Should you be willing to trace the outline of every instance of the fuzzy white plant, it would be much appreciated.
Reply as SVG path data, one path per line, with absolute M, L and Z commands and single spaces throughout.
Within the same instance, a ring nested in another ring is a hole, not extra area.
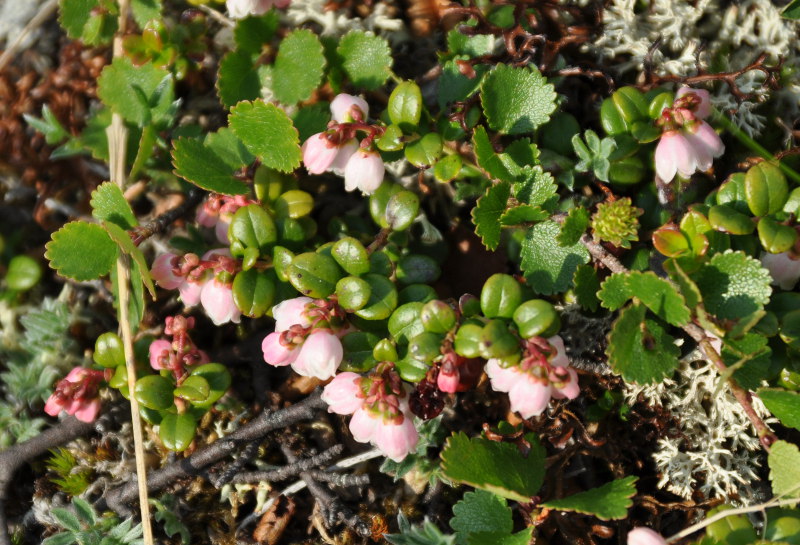
M 659 37 L 662 41 L 661 49 L 652 56 L 656 73 L 685 76 L 696 74 L 696 52 L 701 43 L 705 46 L 699 60 L 704 64 L 713 66 L 715 71 L 740 69 L 752 62 L 762 53 L 766 53 L 771 63 L 783 56 L 787 67 L 800 67 L 800 43 L 796 38 L 800 24 L 780 17 L 780 8 L 769 0 L 744 0 L 734 3 L 724 3 L 719 0 L 700 0 L 693 2 L 654 0 L 643 10 L 635 0 L 612 0 L 604 10 L 604 30 L 596 42 L 586 48 L 618 73 L 641 70 L 649 49 Z M 733 120 L 751 136 L 759 135 L 766 127 L 766 117 L 755 110 L 766 97 L 764 93 L 740 105 L 725 85 L 718 85 L 711 102 L 721 110 L 734 112 Z M 789 84 L 774 95 L 775 111 L 787 117 L 796 115 L 800 109 L 800 87 Z M 759 72 L 752 72 L 736 80 L 743 92 L 753 92 L 760 88 L 764 75 Z
M 391 2 L 374 2 L 372 12 L 365 18 L 351 18 L 346 16 L 342 10 L 326 9 L 329 4 L 329 0 L 293 0 L 286 11 L 286 18 L 294 27 L 309 23 L 315 23 L 321 26 L 323 36 L 339 37 L 351 30 L 367 30 L 383 36 L 393 43 L 408 40 L 409 36 L 402 20 L 394 17 L 390 14 Z
M 762 453 L 757 436 L 742 408 L 724 384 L 717 392 L 720 376 L 715 366 L 703 358 L 697 350 L 685 358 L 673 378 L 654 385 L 628 385 L 624 393 L 628 404 L 639 400 L 668 409 L 679 421 L 679 433 L 674 437 L 665 437 L 659 440 L 653 459 L 661 475 L 659 486 L 687 499 L 697 490 L 707 498 L 722 498 L 728 500 L 736 496 L 741 503 L 750 504 L 754 498 L 754 491 L 749 484 L 759 481 L 757 471 L 761 463 Z M 770 415 L 759 399 L 753 399 L 753 408 L 765 420 Z

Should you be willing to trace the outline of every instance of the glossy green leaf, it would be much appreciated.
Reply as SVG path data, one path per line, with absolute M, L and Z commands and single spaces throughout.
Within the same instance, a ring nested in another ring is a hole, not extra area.
M 602 520 L 618 520 L 626 518 L 628 510 L 633 504 L 632 498 L 636 493 L 635 484 L 639 477 L 630 476 L 622 479 L 618 479 L 604 485 L 560 499 L 556 499 L 543 503 L 544 507 L 561 511 L 566 511 L 592 515 Z
M 230 387 L 232 380 L 230 373 L 226 367 L 219 363 L 208 363 L 191 368 L 190 375 L 193 377 L 202 377 L 209 386 L 209 394 L 204 402 L 197 401 L 192 403 L 194 407 L 202 408 L 209 407 L 223 396 Z
M 533 299 L 523 303 L 516 308 L 513 313 L 513 320 L 519 330 L 520 336 L 527 339 L 532 337 L 539 336 L 547 338 L 557 334 L 561 325 L 561 321 L 559 315 L 553 306 L 547 301 L 540 299 Z
M 429 133 L 405 146 L 404 152 L 406 159 L 413 165 L 419 168 L 427 168 L 434 165 L 441 155 L 443 150 L 443 142 L 441 137 L 436 133 Z
M 520 344 L 518 339 L 509 330 L 508 325 L 504 320 L 498 319 L 494 319 L 485 324 L 481 331 L 479 348 L 480 350 L 480 355 L 486 359 L 495 358 L 508 358 L 520 352 Z
M 123 344 L 119 336 L 113 332 L 107 332 L 100 335 L 95 342 L 95 349 L 93 353 L 93 360 L 99 365 L 106 368 L 114 368 L 126 365 Z
M 353 372 L 365 372 L 374 367 L 377 361 L 373 355 L 373 347 L 379 342 L 379 338 L 375 335 L 369 332 L 357 331 L 344 336 L 342 339 L 342 345 L 344 350 L 344 354 L 341 366 L 341 370 Z
M 758 236 L 762 246 L 767 252 L 775 254 L 785 252 L 793 247 L 798 238 L 798 233 L 792 226 L 781 224 L 768 217 L 762 217 L 759 221 L 757 226 Z
M 420 203 L 419 198 L 416 194 L 406 190 L 402 190 L 390 196 L 386 204 L 385 215 L 387 226 L 394 231 L 402 231 L 408 229 L 418 215 Z
M 185 379 L 181 385 L 174 390 L 174 396 L 188 401 L 202 403 L 207 401 L 210 393 L 210 387 L 205 378 L 199 375 L 191 375 Z
M 511 318 L 515 311 L 522 301 L 522 289 L 518 281 L 513 277 L 507 274 L 497 273 L 488 278 L 483 285 L 480 297 L 481 307 L 483 314 L 489 318 Z
M 482 437 L 470 439 L 462 431 L 449 437 L 441 454 L 443 475 L 449 480 L 469 485 L 515 501 L 528 502 L 539 490 L 543 482 L 545 451 L 533 433 L 525 436 L 532 446 L 525 457 L 515 444 L 491 441 Z
M 274 275 L 267 271 L 251 268 L 251 269 L 237 273 L 232 284 L 234 303 L 244 315 L 254 318 L 263 317 L 273 305 L 275 301 L 276 286 L 274 280 Z
M 371 286 L 365 279 L 354 276 L 347 276 L 337 282 L 335 293 L 337 297 L 339 305 L 348 312 L 353 312 L 361 309 L 367 305 L 371 296 Z
M 370 289 L 368 301 L 363 307 L 355 312 L 356 315 L 367 320 L 382 320 L 388 318 L 397 307 L 398 301 L 397 291 L 393 283 L 385 276 L 378 274 L 367 274 L 362 277 L 368 284 Z
M 56 270 L 60 275 L 79 281 L 85 281 L 97 279 L 109 273 L 116 260 L 118 250 L 117 246 L 104 229 L 99 225 L 78 221 L 66 224 L 52 235 L 52 240 L 46 244 L 45 256 L 50 262 L 50 266 Z
M 420 88 L 414 81 L 405 81 L 398 84 L 392 92 L 390 96 L 387 110 L 390 120 L 401 128 L 406 131 L 410 131 L 417 127 L 421 116 L 423 102 Z
M 441 270 L 437 262 L 433 258 L 426 255 L 418 254 L 411 254 L 402 257 L 398 262 L 396 268 L 396 275 L 398 282 L 405 285 L 416 284 L 429 284 L 435 282 L 441 274 Z
M 19 291 L 27 291 L 36 285 L 42 277 L 42 268 L 38 261 L 26 255 L 16 255 L 10 261 L 4 278 L 7 286 L 10 290 Z
M 443 301 L 439 300 L 434 300 L 426 303 L 423 307 L 421 313 L 421 320 L 426 331 L 436 333 L 448 333 L 456 324 L 456 316 L 455 312 L 451 306 Z
M 334 259 L 326 255 L 313 252 L 308 252 L 295 256 L 288 270 L 289 281 L 301 294 L 314 298 L 322 298 L 331 295 L 335 290 L 336 284 L 344 275 Z
M 389 319 L 388 325 L 388 329 L 393 338 L 400 344 L 406 344 L 412 338 L 424 331 L 424 327 L 420 317 L 421 311 L 424 305 L 419 302 L 412 302 L 399 306 L 392 314 Z
M 481 87 L 481 102 L 490 127 L 505 134 L 518 134 L 531 132 L 548 121 L 555 108 L 556 93 L 552 84 L 548 84 L 539 71 L 531 67 L 516 68 L 505 64 L 498 64 L 485 78 Z
M 449 182 L 456 178 L 460 174 L 462 167 L 462 160 L 460 155 L 456 154 L 448 155 L 436 162 L 433 172 L 435 178 L 441 182 Z
M 271 246 L 277 242 L 278 233 L 274 222 L 269 213 L 256 203 L 240 207 L 234 214 L 228 230 L 228 236 L 231 246 L 231 254 L 235 257 L 244 257 L 249 249 L 254 250 L 257 256 L 269 256 L 271 252 Z
M 364 246 L 356 239 L 352 237 L 345 237 L 335 242 L 332 247 L 331 254 L 338 264 L 349 274 L 356 276 L 364 274 L 370 271 L 369 256 Z
M 313 209 L 314 203 L 313 197 L 309 193 L 299 190 L 290 190 L 283 193 L 275 200 L 274 205 L 275 211 L 278 217 L 288 217 L 294 219 L 298 219 L 309 215 Z
M 762 216 L 775 213 L 783 209 L 788 197 L 788 185 L 785 177 L 779 168 L 767 162 L 761 162 L 749 169 L 745 176 L 745 193 L 748 205 L 753 214 L 757 216 Z
M 386 210 L 390 199 L 395 195 L 403 190 L 402 186 L 396 184 L 384 182 L 378 188 L 369 198 L 369 208 L 371 217 L 376 224 L 383 228 L 388 228 L 389 226 L 386 216 Z
M 174 405 L 174 398 L 173 393 L 174 385 L 170 380 L 160 375 L 148 375 L 137 380 L 134 387 L 134 391 L 137 401 L 144 406 L 150 409 L 157 410 L 166 410 Z
M 710 208 L 708 214 L 708 218 L 712 226 L 719 231 L 735 235 L 746 235 L 752 233 L 755 229 L 756 225 L 750 217 L 737 211 L 733 208 L 727 205 L 715 205 Z
M 168 414 L 164 416 L 159 426 L 159 436 L 164 445 L 167 449 L 179 452 L 184 450 L 189 447 L 195 436 L 197 424 L 194 418 L 187 412 L 182 414 Z

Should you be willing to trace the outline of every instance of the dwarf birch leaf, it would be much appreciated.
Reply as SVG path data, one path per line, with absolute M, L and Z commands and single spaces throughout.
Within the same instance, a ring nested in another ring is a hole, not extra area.
M 299 143 L 299 136 L 290 119 L 283 110 L 274 105 L 259 100 L 251 102 L 241 102 L 232 109 L 229 118 L 229 124 L 234 133 L 244 144 L 248 150 L 259 158 L 265 166 L 284 172 L 291 172 L 300 165 L 301 157 L 301 149 Z
M 227 165 L 233 170 L 237 170 L 243 167 L 251 165 L 254 161 L 255 157 L 236 136 L 231 129 L 227 127 L 223 127 L 214 133 L 208 133 L 205 137 L 203 145 L 217 156 Z
M 101 7 L 101 0 L 59 0 L 59 22 L 71 39 L 79 39 L 88 45 L 97 45 L 110 42 L 117 29 L 117 17 L 115 13 L 95 14 L 97 9 Z
M 618 520 L 626 517 L 628 508 L 633 504 L 632 498 L 636 493 L 635 483 L 639 477 L 630 476 L 625 478 L 616 480 L 601 486 L 563 498 L 549 501 L 541 504 L 545 507 L 562 511 L 568 511 L 592 515 L 602 520 Z
M 109 221 L 124 229 L 131 229 L 139 224 L 129 204 L 125 198 L 122 191 L 116 184 L 109 182 L 105 182 L 96 188 L 92 193 L 90 203 L 92 210 L 92 216 L 98 220 L 103 221 Z
M 556 108 L 556 95 L 553 85 L 546 83 L 546 80 L 537 69 L 529 67 L 516 68 L 503 64 L 499 64 L 485 78 L 481 87 L 481 103 L 491 128 L 506 134 L 519 134 L 531 132 L 549 120 L 550 115 Z
M 237 51 L 245 52 L 251 55 L 258 54 L 261 50 L 263 45 L 271 41 L 279 24 L 279 13 L 274 9 L 260 16 L 250 16 L 238 21 L 234 30 L 234 37 Z
M 508 534 L 513 530 L 512 512 L 504 498 L 492 493 L 479 489 L 473 492 L 465 493 L 463 499 L 453 506 L 453 516 L 449 524 L 456 532 L 456 539 L 459 544 L 466 543 L 468 535 L 478 532 L 494 532 Z
M 341 68 L 354 86 L 372 90 L 376 89 L 382 85 L 389 76 L 393 61 L 388 43 L 384 38 L 375 35 L 371 32 L 366 32 L 359 30 L 349 31 L 340 41 L 336 52 L 340 58 Z
M 478 91 L 485 75 L 489 70 L 489 66 L 484 64 L 479 64 L 473 67 L 476 74 L 474 78 L 469 78 L 460 72 L 455 60 L 448 60 L 442 66 L 442 74 L 439 82 L 438 91 L 438 103 L 440 108 L 444 110 L 450 103 L 463 101 Z M 460 56 L 460 60 L 466 59 L 466 56 Z
M 292 105 L 309 98 L 322 81 L 325 59 L 322 45 L 316 35 L 308 29 L 300 29 L 292 32 L 282 41 L 273 67 L 271 82 L 271 87 L 277 100 L 288 105 Z
M 775 388 L 762 388 L 758 390 L 758 396 L 773 415 L 779 419 L 783 425 L 800 430 L 800 394 L 787 390 Z
M 521 171 L 517 181 L 513 187 L 514 194 L 518 201 L 529 205 L 540 206 L 545 209 L 552 210 L 557 201 L 557 186 L 552 176 L 549 172 L 545 172 L 539 165 L 531 167 L 524 167 Z
M 478 165 L 493 179 L 506 181 L 510 182 L 515 180 L 515 176 L 500 159 L 497 153 L 494 149 L 490 141 L 487 133 L 484 127 L 479 126 L 474 129 L 472 144 Z
M 504 212 L 500 218 L 500 223 L 504 226 L 509 226 L 542 221 L 550 217 L 550 213 L 537 206 L 532 206 L 527 204 L 514 207 Z
M 529 527 L 524 530 L 513 534 L 492 532 L 478 532 L 470 535 L 467 541 L 467 545 L 525 545 L 529 544 L 532 538 L 533 527 Z
M 589 225 L 590 216 L 587 210 L 582 207 L 577 207 L 570 210 L 561 227 L 557 240 L 560 246 L 571 246 L 578 243 Z
M 218 94 L 223 105 L 228 108 L 241 101 L 258 99 L 261 95 L 261 79 L 258 71 L 250 54 L 245 51 L 233 51 L 225 55 L 220 62 L 217 83 Z
M 721 320 L 736 320 L 746 317 L 759 310 L 768 302 L 772 292 L 770 273 L 761 266 L 760 262 L 741 251 L 729 251 L 714 255 L 693 277 L 702 294 L 706 310 Z
M 168 114 L 173 105 L 174 98 L 173 77 L 167 70 L 157 67 L 151 62 L 136 67 L 128 57 L 116 57 L 112 63 L 104 68 L 98 79 L 98 95 L 104 103 L 126 120 L 140 127 L 170 117 Z
M 204 189 L 218 193 L 229 195 L 247 194 L 249 190 L 247 185 L 233 176 L 235 169 L 225 159 L 219 155 L 209 146 L 195 138 L 180 138 L 173 142 L 173 164 L 175 168 L 175 174 Z
M 56 270 L 60 275 L 79 281 L 87 281 L 97 279 L 109 273 L 117 257 L 117 246 L 100 225 L 78 221 L 66 224 L 52 235 L 52 240 L 46 244 L 45 256 L 50 262 L 50 266 Z
M 658 277 L 651 271 L 646 272 L 632 271 L 627 276 L 627 284 L 631 294 L 643 303 L 655 314 L 665 321 L 676 326 L 681 326 L 687 323 L 691 316 L 690 310 L 686 305 L 683 297 L 671 283 Z
M 133 17 L 139 27 L 142 28 L 151 20 L 156 19 L 160 19 L 161 16 L 162 4 L 161 0 L 131 0 L 130 6 Z
M 478 200 L 477 204 L 473 209 L 471 215 L 476 228 L 476 233 L 481 239 L 483 243 L 488 249 L 492 250 L 496 249 L 500 241 L 501 227 L 500 218 L 505 211 L 510 193 L 510 184 L 507 182 L 501 182 L 488 188 L 486 194 Z
M 770 468 L 770 479 L 774 495 L 777 497 L 783 496 L 787 498 L 800 497 L 800 451 L 796 445 L 783 441 L 777 441 L 771 447 L 768 459 L 768 464 Z
M 609 335 L 609 343 L 606 351 L 611 367 L 626 380 L 639 383 L 650 383 L 658 381 L 672 374 L 679 364 L 680 349 L 674 344 L 674 339 L 666 333 L 663 327 L 655 320 L 645 319 L 646 307 L 638 302 L 622 310 Z
M 566 247 L 560 246 L 556 239 L 560 229 L 557 223 L 553 221 L 544 221 L 527 230 L 522 244 L 521 257 L 521 268 L 530 286 L 535 292 L 546 295 L 563 292 L 569 288 L 578 265 L 586 264 L 590 258 L 588 251 L 581 243 Z
M 615 273 L 605 279 L 600 290 L 597 295 L 600 300 L 603 307 L 613 311 L 619 309 L 629 301 L 632 295 L 627 283 L 627 273 Z
M 526 435 L 532 446 L 526 458 L 514 444 L 491 441 L 483 437 L 469 438 L 462 431 L 451 436 L 447 441 L 441 455 L 443 475 L 453 481 L 466 484 L 516 501 L 527 502 L 537 493 L 543 483 L 545 451 L 533 434 Z

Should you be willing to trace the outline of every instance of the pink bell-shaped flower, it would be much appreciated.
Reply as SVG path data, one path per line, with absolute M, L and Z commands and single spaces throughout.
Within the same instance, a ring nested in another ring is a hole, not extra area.
M 293 325 L 300 325 L 304 327 L 308 327 L 312 324 L 306 312 L 308 305 L 313 299 L 306 297 L 298 297 L 283 301 L 273 307 L 272 311 L 273 317 L 276 322 L 274 330 L 280 332 L 288 330 Z
M 490 380 L 492 389 L 498 392 L 509 392 L 512 388 L 520 379 L 519 374 L 515 368 L 505 368 L 501 366 L 499 359 L 489 359 L 485 367 L 485 371 Z
M 321 380 L 326 380 L 334 375 L 343 358 L 343 348 L 341 342 L 337 336 L 325 330 L 315 330 L 305 339 L 295 360 L 292 364 L 292 368 L 300 375 L 317 377 Z
M 698 121 L 686 125 L 683 133 L 694 150 L 698 170 L 705 171 L 711 167 L 714 158 L 720 157 L 724 152 L 725 148 L 719 136 L 707 122 L 703 121 Z
M 644 527 L 637 527 L 629 532 L 627 538 L 627 545 L 667 545 L 666 539 L 659 534 L 651 529 Z
M 675 99 L 677 100 L 684 96 L 692 94 L 695 95 L 697 102 L 693 112 L 695 117 L 702 119 L 706 119 L 711 113 L 711 107 L 710 95 L 708 91 L 703 89 L 696 89 L 683 86 L 676 92 Z
M 349 424 L 349 428 L 354 438 L 357 442 L 368 443 L 372 441 L 374 434 L 379 422 L 380 416 L 363 406 L 354 412 Z
M 552 388 L 551 396 L 555 399 L 574 399 L 580 394 L 580 387 L 577 372 L 572 368 L 566 368 L 562 367 L 554 370 L 550 375 L 550 381 Z
M 552 388 L 550 384 L 536 380 L 527 373 L 519 373 L 519 379 L 514 385 L 508 393 L 511 410 L 517 412 L 525 419 L 540 415 L 547 407 L 551 398 Z
M 330 104 L 331 115 L 336 123 L 351 123 L 357 121 L 365 121 L 368 116 L 369 111 L 369 107 L 366 101 L 359 97 L 347 94 L 339 93 Z
M 348 192 L 359 188 L 364 194 L 369 195 L 373 193 L 381 184 L 383 180 L 385 172 L 385 167 L 383 161 L 377 152 L 365 150 L 360 148 L 352 155 L 345 166 L 344 173 L 345 188 Z
M 99 413 L 101 406 L 98 394 L 99 384 L 103 377 L 103 372 L 80 367 L 76 367 L 71 370 L 65 378 L 58 382 L 54 391 L 48 399 L 44 408 L 45 412 L 52 416 L 57 416 L 62 410 L 80 420 L 88 423 L 94 421 Z
M 800 257 L 795 257 L 788 252 L 784 252 L 779 254 L 764 253 L 761 257 L 761 263 L 770 273 L 772 277 L 772 283 L 784 290 L 791 290 L 800 278 Z
M 453 365 L 443 364 L 439 371 L 437 378 L 437 388 L 443 392 L 450 393 L 455 393 L 458 389 L 460 382 L 460 371 Z
M 152 342 L 149 347 L 149 359 L 151 367 L 156 370 L 167 369 L 169 368 L 169 356 L 172 349 L 172 343 L 163 339 L 159 339 Z
M 372 441 L 386 456 L 396 462 L 402 461 L 407 455 L 415 450 L 419 439 L 419 435 L 413 423 L 413 418 L 408 411 L 403 411 L 402 415 L 388 421 L 385 419 L 379 420 L 373 434 Z
M 331 143 L 326 137 L 326 133 L 322 132 L 310 136 L 303 144 L 302 148 L 303 162 L 310 174 L 320 174 L 325 172 L 330 169 L 341 149 L 341 148 Z
M 663 133 L 655 151 L 655 166 L 657 175 L 665 182 L 671 181 L 677 172 L 683 177 L 688 177 L 695 172 L 697 166 L 695 153 L 689 141 L 681 131 L 675 130 L 669 130 Z
M 216 278 L 212 278 L 203 285 L 200 296 L 200 300 L 205 312 L 215 325 L 221 325 L 228 322 L 239 323 L 241 316 L 241 312 L 235 304 L 231 284 L 220 281 Z
M 358 150 L 358 141 L 354 138 L 349 140 L 340 146 L 337 154 L 334 160 L 328 169 L 339 175 L 343 175 L 345 167 L 350 159 Z
M 159 286 L 171 290 L 176 289 L 185 281 L 185 277 L 178 275 L 174 272 L 180 261 L 180 257 L 175 254 L 169 253 L 162 253 L 154 261 L 151 270 L 152 277 Z
M 297 357 L 300 351 L 299 347 L 286 346 L 280 341 L 281 337 L 281 332 L 273 332 L 266 336 L 262 343 L 262 351 L 265 362 L 274 366 L 284 366 L 292 364 Z
M 361 376 L 352 372 L 344 372 L 338 374 L 331 382 L 327 384 L 323 390 L 321 397 L 329 406 L 327 411 L 343 415 L 352 414 L 363 406 L 364 398 L 360 384 L 361 380 Z

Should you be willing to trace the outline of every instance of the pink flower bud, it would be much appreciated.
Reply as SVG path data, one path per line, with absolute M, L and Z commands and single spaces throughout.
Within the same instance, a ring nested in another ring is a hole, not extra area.
M 342 93 L 337 95 L 331 103 L 330 108 L 333 120 L 339 123 L 348 123 L 356 121 L 365 121 L 368 116 L 369 111 L 369 107 L 366 101 L 359 97 Z M 357 111 L 353 111 L 354 107 Z
M 675 130 L 669 130 L 663 133 L 655 151 L 655 165 L 657 175 L 665 182 L 671 181 L 675 176 L 676 172 L 685 177 L 691 176 L 696 169 L 696 160 L 694 151 L 692 146 L 682 132 Z
M 275 367 L 289 365 L 294 362 L 300 352 L 299 347 L 288 347 L 280 343 L 281 333 L 277 332 L 273 332 L 266 336 L 262 343 L 262 351 L 265 362 Z
M 646 527 L 637 527 L 629 532 L 627 538 L 627 545 L 667 545 L 666 540 L 658 533 Z
M 512 411 L 516 411 L 525 419 L 541 414 L 548 405 L 551 397 L 552 387 L 548 384 L 535 380 L 529 374 L 520 374 L 520 377 L 509 392 L 510 407 Z
M 341 145 L 337 154 L 334 160 L 328 169 L 339 175 L 343 175 L 346 166 L 351 157 L 355 154 L 358 149 L 358 144 L 357 140 L 353 138 Z
M 299 297 L 286 300 L 273 307 L 272 311 L 273 317 L 276 322 L 275 327 L 275 331 L 280 332 L 288 330 L 293 325 L 300 325 L 304 327 L 309 327 L 311 322 L 306 312 L 308 304 L 314 300 L 307 297 Z
M 766 253 L 761 256 L 761 263 L 770 273 L 772 277 L 772 283 L 784 290 L 791 290 L 800 278 L 800 258 L 795 258 L 788 252 L 784 252 L 779 254 L 774 254 Z
M 699 103 L 694 110 L 694 114 L 698 119 L 706 119 L 711 114 L 711 104 L 709 92 L 703 89 L 696 89 L 688 87 L 681 87 L 677 92 L 675 96 L 676 100 L 688 94 L 694 94 L 699 101 Z
M 363 406 L 364 399 L 360 384 L 361 376 L 352 372 L 344 372 L 338 374 L 323 390 L 321 397 L 329 406 L 328 411 L 339 414 L 352 414 Z
M 171 290 L 178 288 L 185 280 L 185 278 L 175 274 L 173 270 L 178 264 L 180 257 L 171 253 L 162 253 L 155 259 L 151 270 L 151 274 L 156 283 L 163 288 Z
M 437 388 L 443 392 L 450 393 L 455 393 L 458 389 L 460 382 L 460 374 L 458 369 L 452 365 L 442 365 L 442 366 L 437 377 Z
M 325 133 L 317 133 L 308 138 L 304 143 L 302 147 L 303 161 L 309 173 L 314 174 L 320 174 L 328 170 L 334 162 L 341 149 L 332 143 L 325 137 Z
M 292 364 L 292 368 L 300 375 L 317 377 L 321 380 L 326 380 L 334 375 L 343 357 L 343 349 L 340 339 L 331 333 L 321 330 L 315 330 L 305 340 L 296 359 Z
M 349 423 L 349 428 L 355 440 L 359 442 L 366 443 L 371 442 L 379 422 L 380 416 L 366 408 L 362 407 L 355 411 Z
M 239 323 L 241 316 L 241 312 L 235 304 L 231 285 L 221 282 L 214 278 L 205 283 L 202 288 L 200 296 L 200 300 L 205 312 L 216 326 L 229 322 Z
M 151 367 L 156 370 L 167 369 L 169 362 L 169 356 L 172 350 L 172 344 L 166 340 L 160 339 L 152 342 L 149 348 L 149 358 Z
M 345 166 L 344 173 L 345 188 L 348 192 L 359 188 L 364 194 L 369 195 L 373 193 L 382 183 L 385 171 L 385 166 L 379 154 L 375 152 L 359 149 L 350 158 Z
M 196 221 L 201 225 L 205 227 L 213 227 L 216 225 L 218 218 L 218 213 L 215 213 L 209 210 L 205 203 L 197 209 L 196 217 Z
M 74 415 L 77 419 L 87 423 L 93 422 L 97 417 L 101 408 L 101 403 L 99 399 L 94 399 L 86 401 L 74 401 L 67 410 L 68 413 Z
M 413 419 L 407 411 L 402 415 L 402 421 L 398 423 L 394 420 L 387 421 L 383 420 L 378 422 L 374 432 L 372 442 L 389 458 L 396 462 L 402 461 L 407 455 L 415 450 L 419 439 L 419 435 L 413 423 Z
M 100 401 L 98 395 L 98 388 L 103 376 L 102 372 L 80 367 L 76 367 L 71 370 L 69 374 L 56 385 L 54 393 L 48 399 L 44 408 L 45 412 L 52 416 L 56 416 L 62 411 L 66 411 L 80 420 L 86 422 L 91 422 L 95 420 L 100 410 Z

